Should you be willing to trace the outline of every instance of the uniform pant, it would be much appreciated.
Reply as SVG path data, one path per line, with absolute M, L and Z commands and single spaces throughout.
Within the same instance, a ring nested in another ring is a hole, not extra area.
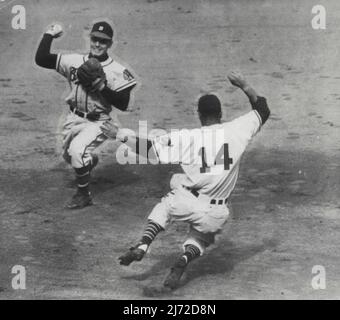
M 225 205 L 210 204 L 210 201 L 206 198 L 198 198 L 191 193 L 190 191 L 183 187 L 178 187 L 167 194 L 153 209 L 148 218 L 149 219 L 157 223 L 165 229 L 172 220 L 188 222 L 191 226 L 191 230 L 188 238 L 183 245 L 184 247 L 189 244 L 194 244 L 200 249 L 201 255 L 204 253 L 205 248 L 214 242 L 214 237 L 222 228 L 226 222 L 229 215 L 229 208 Z
M 73 113 L 70 112 L 67 117 L 63 127 L 63 158 L 76 169 L 83 168 L 90 164 L 92 158 L 91 153 L 104 142 L 107 138 L 101 131 L 100 127 L 104 121 L 89 121 L 88 119 L 82 118 Z

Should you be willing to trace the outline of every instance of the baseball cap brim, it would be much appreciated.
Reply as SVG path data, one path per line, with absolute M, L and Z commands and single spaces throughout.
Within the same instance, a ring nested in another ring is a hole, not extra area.
M 107 35 L 104 33 L 97 31 L 93 31 L 95 32 L 91 32 L 90 35 L 91 36 L 104 39 L 108 40 L 112 40 L 112 38 L 111 38 Z

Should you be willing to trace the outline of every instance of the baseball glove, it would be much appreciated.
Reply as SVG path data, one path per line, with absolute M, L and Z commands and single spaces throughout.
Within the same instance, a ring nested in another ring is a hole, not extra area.
M 105 87 L 106 83 L 106 76 L 100 63 L 96 58 L 90 58 L 79 67 L 77 71 L 77 75 L 78 81 L 83 87 L 86 91 L 92 93 L 97 91 L 101 91 Z

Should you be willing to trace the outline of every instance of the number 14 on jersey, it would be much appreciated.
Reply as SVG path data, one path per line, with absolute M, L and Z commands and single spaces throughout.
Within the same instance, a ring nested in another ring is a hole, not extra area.
M 229 157 L 229 147 L 227 143 L 223 144 L 218 152 L 214 161 L 214 166 L 218 165 L 222 165 L 224 166 L 224 170 L 229 170 L 230 168 L 230 164 L 234 163 L 233 162 L 233 159 Z M 206 154 L 205 149 L 203 146 L 199 151 L 199 155 L 201 156 L 202 162 L 202 166 L 200 169 L 200 173 L 207 173 L 211 172 L 211 167 L 208 166 L 206 160 Z

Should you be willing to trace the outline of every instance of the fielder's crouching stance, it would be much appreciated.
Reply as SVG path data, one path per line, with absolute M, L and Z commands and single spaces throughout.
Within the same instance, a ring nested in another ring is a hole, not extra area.
M 66 207 L 72 209 L 81 208 L 93 204 L 89 189 L 90 175 L 91 171 L 98 164 L 98 156 L 92 152 L 108 138 L 101 132 L 100 125 L 105 121 L 113 121 L 118 123 L 115 108 L 125 111 L 129 103 L 131 90 L 136 84 L 136 80 L 127 69 L 115 61 L 107 54 L 113 43 L 113 29 L 106 21 L 94 23 L 90 35 L 90 53 L 85 55 L 81 54 L 51 54 L 50 50 L 53 39 L 60 37 L 63 32 L 60 25 L 52 25 L 44 34 L 36 53 L 35 61 L 39 66 L 49 69 L 54 69 L 68 80 L 71 91 L 66 100 L 70 110 L 63 128 L 63 156 L 66 162 L 72 165 L 75 171 L 78 189 Z
M 228 199 L 235 186 L 238 176 L 240 160 L 248 144 L 268 118 L 270 114 L 265 98 L 259 96 L 248 84 L 241 74 L 232 72 L 228 77 L 232 84 L 242 89 L 249 99 L 253 110 L 244 115 L 229 122 L 221 123 L 221 103 L 215 95 L 205 95 L 200 98 L 198 104 L 198 114 L 202 125 L 200 129 L 178 131 L 146 141 L 149 150 L 153 148 L 161 163 L 180 163 L 185 173 L 173 175 L 170 183 L 172 191 L 165 196 L 160 203 L 155 206 L 148 218 L 148 222 L 140 242 L 119 258 L 121 265 L 128 265 L 134 261 L 140 261 L 159 232 L 165 229 L 171 220 L 185 221 L 190 224 L 189 236 L 183 245 L 184 252 L 175 263 L 165 281 L 164 286 L 171 289 L 176 288 L 185 269 L 189 262 L 202 255 L 207 247 L 214 242 L 215 235 L 221 230 L 229 215 Z M 118 127 L 106 122 L 102 127 L 103 132 L 109 137 L 121 139 Z M 138 153 L 139 138 L 128 137 L 127 144 L 135 145 Z

